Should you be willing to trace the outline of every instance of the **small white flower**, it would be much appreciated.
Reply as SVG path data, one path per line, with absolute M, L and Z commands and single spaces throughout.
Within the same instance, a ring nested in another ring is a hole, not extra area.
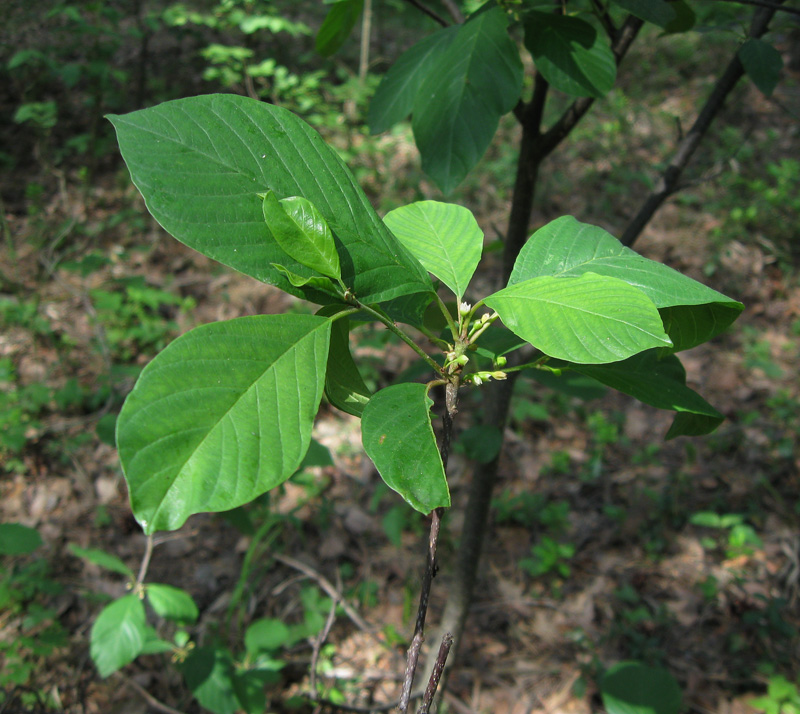
M 468 315 L 472 308 L 472 306 L 465 302 L 461 302 L 459 308 L 459 312 L 462 317 Z

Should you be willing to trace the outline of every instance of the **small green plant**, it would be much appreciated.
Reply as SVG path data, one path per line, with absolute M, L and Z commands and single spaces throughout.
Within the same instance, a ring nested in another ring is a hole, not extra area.
M 800 714 L 800 690 L 798 681 L 791 681 L 780 675 L 770 677 L 767 687 L 766 695 L 752 699 L 748 702 L 751 707 L 765 714 Z
M 534 544 L 531 549 L 531 557 L 522 559 L 518 562 L 520 568 L 534 577 L 552 574 L 566 579 L 571 573 L 569 562 L 576 552 L 575 544 L 567 543 L 560 543 L 544 535 L 538 543 Z
M 727 548 L 726 557 L 733 558 L 742 555 L 751 555 L 755 550 L 763 547 L 763 542 L 753 527 L 747 523 L 745 516 L 738 514 L 718 514 L 714 512 L 706 511 L 693 514 L 690 519 L 691 524 L 727 533 Z M 705 537 L 701 541 L 705 547 L 712 549 L 717 547 L 718 543 L 716 539 Z

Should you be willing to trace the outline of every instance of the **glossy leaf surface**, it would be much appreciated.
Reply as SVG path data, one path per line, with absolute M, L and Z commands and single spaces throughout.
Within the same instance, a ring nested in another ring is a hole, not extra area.
M 90 642 L 90 654 L 101 676 L 106 677 L 134 660 L 141 652 L 147 637 L 146 618 L 143 604 L 137 595 L 132 593 L 116 600 L 103 609 L 92 627 Z
M 391 235 L 340 158 L 309 125 L 285 109 L 240 96 L 208 95 L 167 102 L 145 110 L 109 117 L 116 129 L 123 158 L 152 215 L 175 238 L 215 260 L 293 294 L 326 305 L 332 297 L 309 286 L 296 288 L 273 266 L 273 262 L 307 278 L 314 271 L 288 259 L 266 228 L 258 195 L 272 189 L 279 198 L 302 196 L 316 206 L 336 238 L 343 280 L 367 304 L 402 298 L 402 309 L 394 313 L 392 303 L 384 308 L 403 321 L 419 321 L 430 298 L 431 282 L 425 270 Z
M 452 191 L 481 158 L 495 134 L 501 117 L 512 109 L 520 96 L 522 81 L 522 65 L 517 47 L 507 34 L 507 18 L 499 6 L 476 15 L 461 26 L 453 39 L 430 67 L 417 93 L 413 107 L 412 128 L 422 159 L 423 169 L 433 178 L 444 193 Z
M 165 584 L 149 583 L 146 587 L 146 593 L 149 604 L 160 617 L 182 623 L 195 623 L 199 614 L 197 606 L 191 596 L 184 590 Z
M 513 284 L 485 299 L 485 303 L 499 314 L 504 325 L 547 355 L 577 363 L 602 363 L 615 362 L 652 347 L 668 347 L 672 344 L 664 331 L 659 313 L 649 298 L 640 290 L 619 279 L 593 273 L 585 273 L 579 277 L 571 278 L 544 276 Z
M 288 478 L 302 461 L 310 442 L 312 425 L 322 395 L 330 335 L 330 321 L 321 317 L 305 315 L 252 316 L 198 327 L 175 340 L 146 366 L 123 407 L 117 424 L 117 441 L 120 458 L 128 484 L 134 514 L 146 533 L 179 528 L 192 513 L 230 510 L 249 501 Z
M 302 265 L 330 278 L 341 278 L 340 264 L 333 237 L 327 222 L 311 202 L 301 197 L 291 197 L 279 200 L 273 191 L 269 191 L 263 196 L 262 209 L 265 221 L 273 237 L 288 256 Z
M 673 341 L 674 352 L 687 349 L 710 339 L 725 330 L 741 313 L 743 306 L 738 302 L 660 263 L 647 259 L 623 245 L 609 233 L 601 228 L 580 222 L 569 215 L 555 220 L 536 231 L 526 243 L 520 252 L 509 280 L 510 285 L 543 276 L 565 277 L 578 276 L 590 272 L 620 279 L 641 290 L 660 311 L 667 333 Z
M 371 392 L 366 385 L 356 365 L 350 350 L 349 333 L 349 319 L 339 319 L 334 322 L 332 326 L 330 347 L 325 376 L 325 395 L 332 405 L 345 412 L 360 417 L 371 396 Z
M 427 270 L 449 287 L 460 302 L 480 260 L 484 235 L 471 212 L 467 209 L 458 205 L 433 201 L 420 201 L 391 211 L 384 218 L 384 222 L 405 247 L 418 259 Z
M 450 507 L 450 496 L 441 459 L 431 424 L 430 406 L 434 403 L 428 395 L 426 385 L 415 383 L 400 383 L 386 388 L 376 393 L 365 407 L 362 416 L 362 439 L 365 450 L 374 463 L 384 481 L 416 510 L 426 514 L 438 507 Z
M 530 12 L 525 19 L 525 45 L 533 57 L 536 67 L 553 87 L 571 96 L 602 97 L 613 87 L 616 79 L 616 63 L 608 42 L 595 30 L 593 25 L 577 17 L 541 12 Z
M 372 134 L 382 133 L 411 114 L 417 94 L 421 85 L 441 54 L 455 37 L 458 32 L 458 26 L 452 26 L 438 31 L 418 42 L 400 56 L 385 74 L 370 103 L 368 118 L 368 125 Z

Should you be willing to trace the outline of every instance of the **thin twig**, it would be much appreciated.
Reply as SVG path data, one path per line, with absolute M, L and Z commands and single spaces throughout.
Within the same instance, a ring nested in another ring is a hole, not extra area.
M 152 535 L 146 535 L 146 543 L 145 552 L 136 581 L 136 584 L 140 586 L 143 582 L 147 572 L 152 554 L 154 544 Z
M 447 660 L 447 658 L 453 643 L 453 637 L 451 633 L 447 631 L 442 639 L 436 662 L 430 676 L 428 684 L 421 704 L 416 714 L 427 714 L 434 699 L 439 682 Z
M 442 0 L 442 3 L 448 11 L 453 19 L 455 23 L 459 24 L 464 22 L 464 16 L 456 3 L 452 0 Z
M 424 630 L 432 581 L 436 574 L 436 552 L 440 526 L 444 508 L 438 508 L 433 510 L 429 536 L 426 566 L 422 582 L 414 634 L 407 655 L 407 662 L 398 710 L 402 714 L 407 714 L 410 700 L 412 687 L 421 648 L 424 638 Z
M 165 714 L 184 714 L 184 713 L 161 702 L 153 696 L 134 680 L 118 672 L 116 674 L 123 679 L 124 683 L 136 691 L 147 703 L 151 707 Z
M 366 632 L 374 634 L 375 628 L 369 625 L 345 599 L 342 593 L 337 590 L 323 575 L 310 566 L 289 556 L 281 554 L 273 554 L 274 559 L 300 572 L 316 581 L 321 588 L 325 591 L 327 595 L 340 604 L 348 617 L 358 628 Z
M 444 27 L 448 27 L 449 23 L 437 13 L 423 4 L 418 0 L 407 0 L 405 1 L 430 17 L 439 24 Z
M 335 620 L 337 604 L 337 600 L 332 597 L 332 604 L 325 625 L 319 635 L 315 638 L 312 653 L 309 678 L 309 687 L 312 700 L 316 701 L 318 694 L 317 692 L 316 679 L 318 661 L 321 649 L 329 634 Z

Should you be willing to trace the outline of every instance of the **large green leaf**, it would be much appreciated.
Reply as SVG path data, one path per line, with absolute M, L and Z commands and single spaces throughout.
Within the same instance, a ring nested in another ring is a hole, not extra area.
M 451 26 L 434 33 L 415 44 L 397 59 L 383 78 L 370 103 L 368 118 L 368 124 L 372 134 L 381 133 L 411 114 L 416 96 L 419 89 L 437 59 L 455 37 L 459 30 L 459 26 Z
M 32 552 L 42 545 L 43 541 L 38 531 L 33 528 L 17 523 L 2 523 L 0 526 L 0 555 L 11 555 L 9 556 L 28 554 Z
M 588 272 L 578 277 L 570 278 L 543 276 L 513 284 L 485 299 L 485 303 L 499 314 L 504 324 L 515 333 L 548 355 L 573 362 L 594 364 L 620 361 L 649 348 L 671 346 L 656 307 L 642 291 L 617 278 Z
M 446 194 L 452 191 L 481 158 L 496 132 L 500 117 L 511 110 L 519 99 L 522 84 L 523 68 L 516 45 L 507 34 L 507 17 L 500 7 L 495 7 L 473 17 L 460 27 L 455 37 L 431 64 L 416 95 L 413 108 L 412 127 L 417 145 L 421 154 L 423 168 Z
M 164 618 L 181 623 L 195 623 L 199 614 L 197 606 L 192 598 L 185 590 L 164 584 L 150 583 L 146 585 L 146 594 L 149 602 L 156 614 Z
M 626 10 L 634 16 L 663 28 L 667 28 L 676 18 L 676 12 L 670 7 L 671 3 L 664 0 L 612 0 L 613 3 Z
M 339 50 L 350 35 L 363 9 L 363 0 L 338 0 L 329 11 L 318 32 L 315 43 L 316 51 L 323 56 L 328 57 L 334 54 Z
M 748 38 L 738 50 L 738 55 L 746 73 L 765 96 L 770 96 L 777 85 L 783 65 L 781 53 L 769 43 L 759 38 Z
M 241 709 L 242 705 L 235 690 L 234 683 L 236 672 L 233 660 L 229 652 L 221 646 L 206 646 L 192 650 L 187 658 L 180 666 L 189 689 L 202 706 L 214 714 L 233 714 Z
M 332 297 L 309 286 L 295 287 L 273 264 L 281 265 L 300 276 L 309 277 L 314 271 L 288 258 L 265 225 L 258 194 L 272 189 L 279 199 L 299 195 L 315 205 L 334 233 L 344 281 L 366 303 L 385 302 L 403 296 L 403 319 L 419 321 L 430 296 L 432 285 L 424 268 L 399 244 L 374 211 L 367 198 L 335 151 L 306 123 L 285 109 L 235 95 L 209 95 L 168 102 L 123 116 L 111 115 L 125 162 L 152 215 L 173 237 L 220 262 L 293 294 L 327 305 Z M 395 317 L 391 304 L 385 309 Z
M 620 662 L 608 670 L 601 679 L 600 687 L 603 704 L 608 714 L 678 714 L 681 708 L 681 693 L 680 686 L 668 670 L 660 667 L 651 667 L 635 661 Z
M 610 387 L 634 397 L 644 403 L 660 409 L 675 411 L 679 413 L 665 438 L 669 439 L 683 435 L 702 435 L 712 432 L 725 418 L 698 394 L 686 386 L 686 373 L 678 357 L 674 355 L 659 356 L 660 350 L 649 350 L 623 361 L 604 365 L 573 365 L 569 367 Z M 554 362 L 551 366 L 558 367 L 560 363 Z
M 391 211 L 384 218 L 385 223 L 399 240 L 422 264 L 426 269 L 451 289 L 460 302 L 480 260 L 484 235 L 471 212 L 467 209 L 457 205 L 432 201 L 420 201 Z
M 374 463 L 383 480 L 416 510 L 427 514 L 436 508 L 450 506 L 450 496 L 441 458 L 431 424 L 430 406 L 434 403 L 427 393 L 426 385 L 415 383 L 402 383 L 385 388 L 374 395 L 364 409 L 362 416 L 362 439 L 365 450 Z
M 146 366 L 123 407 L 117 423 L 117 445 L 135 516 L 146 533 L 179 528 L 191 514 L 230 510 L 249 501 L 288 478 L 299 465 L 309 446 L 313 421 L 322 395 L 331 327 L 329 319 L 306 315 L 268 315 L 242 318 L 198 327 L 175 340 Z
M 639 289 L 659 308 L 666 331 L 673 343 L 673 351 L 684 350 L 706 341 L 725 330 L 739 315 L 743 308 L 742 304 L 660 263 L 647 259 L 623 245 L 609 233 L 601 228 L 580 222 L 570 216 L 564 216 L 553 221 L 535 232 L 520 251 L 509 281 L 509 286 L 540 276 L 573 277 L 590 272 L 620 279 Z
M 103 609 L 92 627 L 90 642 L 90 654 L 101 676 L 106 677 L 132 661 L 141 653 L 147 636 L 146 619 L 143 603 L 136 594 L 131 593 L 116 600 Z
M 572 96 L 602 97 L 613 87 L 616 79 L 616 63 L 609 45 L 591 24 L 577 17 L 535 11 L 527 14 L 525 24 L 525 46 L 532 54 L 536 67 L 553 87 Z

